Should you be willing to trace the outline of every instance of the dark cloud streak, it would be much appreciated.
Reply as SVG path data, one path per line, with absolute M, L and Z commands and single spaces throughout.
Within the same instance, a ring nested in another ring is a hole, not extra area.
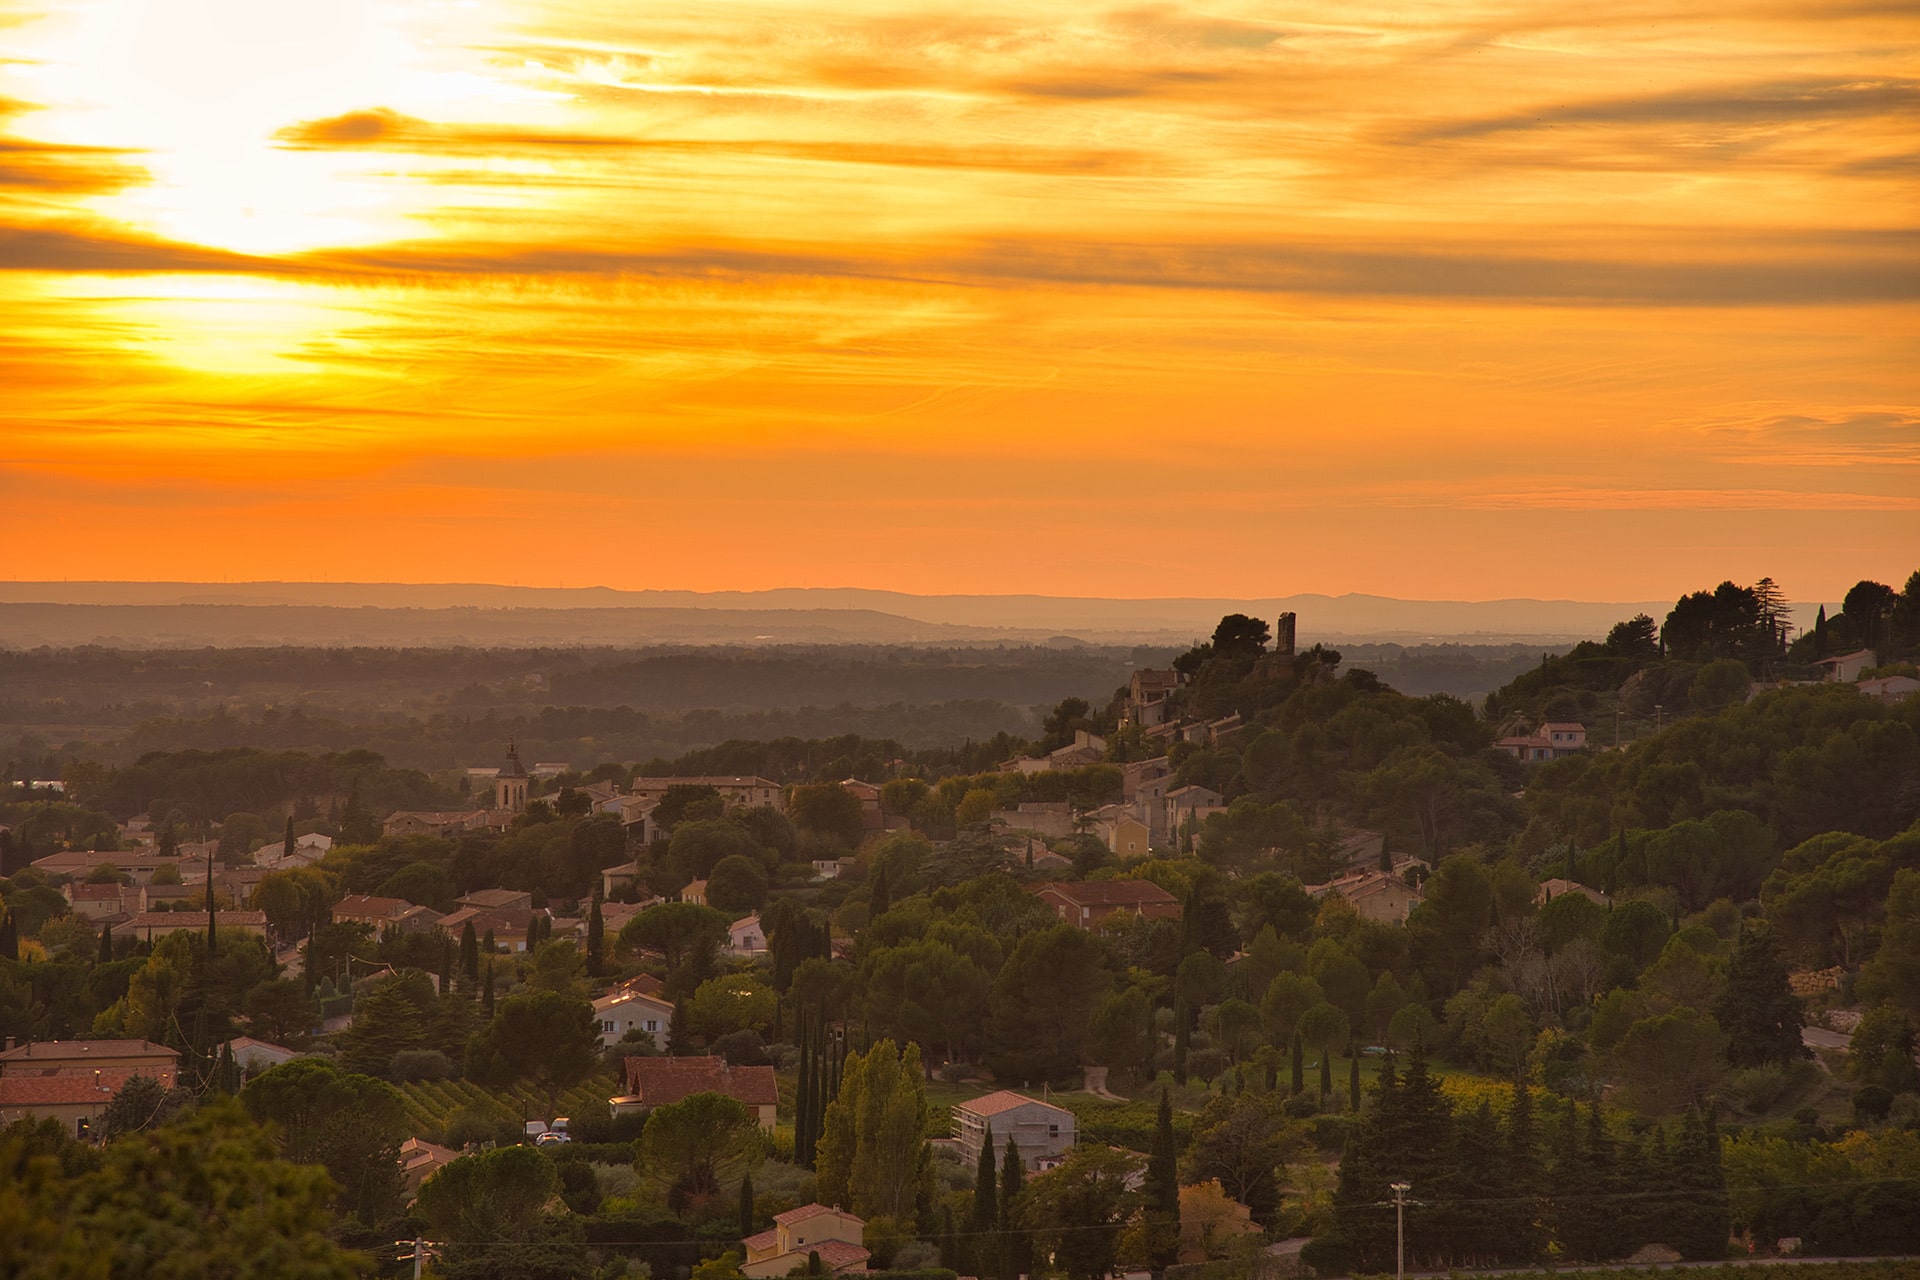
M 1893 79 L 1864 80 L 1802 79 L 1754 84 L 1731 89 L 1692 90 L 1632 98 L 1613 98 L 1433 126 L 1410 134 L 1413 141 L 1459 140 L 1503 133 L 1586 125 L 1741 126 L 1781 125 L 1831 119 L 1913 115 L 1920 106 L 1920 81 Z

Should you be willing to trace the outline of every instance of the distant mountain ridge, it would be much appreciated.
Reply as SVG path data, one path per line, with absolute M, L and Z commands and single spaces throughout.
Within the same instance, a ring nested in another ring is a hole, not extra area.
M 1353 593 L 1338 596 L 1310 593 L 1260 598 L 1174 597 L 1127 599 L 1031 595 L 924 595 L 860 588 L 799 588 L 710 592 L 514 586 L 487 584 L 95 582 L 0 582 L 0 644 L 232 645 L 237 644 L 896 643 L 968 644 L 1080 640 L 1088 643 L 1178 645 L 1208 635 L 1221 615 L 1238 612 L 1271 620 L 1288 610 L 1298 615 L 1301 644 L 1387 642 L 1565 643 L 1604 636 L 1611 624 L 1641 611 L 1661 619 L 1672 602 L 1547 600 L 1419 601 Z

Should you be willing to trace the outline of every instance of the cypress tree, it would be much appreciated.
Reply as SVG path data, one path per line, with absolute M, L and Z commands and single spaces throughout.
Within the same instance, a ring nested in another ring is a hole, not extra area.
M 237 1094 L 239 1087 L 239 1069 L 232 1052 L 231 1041 L 222 1044 L 220 1057 L 213 1078 L 213 1087 L 220 1092 L 229 1095 Z
M 1813 631 L 1814 643 L 1814 655 L 1816 659 L 1824 658 L 1827 654 L 1828 646 L 1828 624 L 1823 603 L 1818 610 Z
M 110 923 L 103 925 L 98 953 L 97 962 L 101 964 L 111 963 L 113 959 L 113 950 L 112 927 Z
M 285 826 L 283 845 L 283 858 L 290 861 L 295 851 L 294 818 L 289 814 Z
M 970 1228 L 977 1275 L 984 1278 L 993 1275 L 998 1269 L 998 1251 L 994 1233 L 999 1219 L 995 1203 L 997 1150 L 994 1145 L 992 1128 L 989 1123 L 984 1133 L 977 1163 Z
M 1359 1060 L 1357 1054 L 1350 1059 L 1349 1082 L 1349 1103 L 1350 1111 L 1358 1113 L 1361 1106 L 1361 1077 Z
M 595 885 L 587 928 L 586 945 L 587 949 L 586 962 L 590 976 L 598 977 L 604 972 L 605 930 L 601 886 Z
M 493 929 L 489 927 L 485 932 L 480 944 L 480 950 L 490 957 L 496 952 L 496 941 Z M 488 966 L 491 967 L 491 961 Z
M 870 891 L 869 902 L 869 920 L 876 919 L 890 908 L 890 895 L 885 864 L 883 863 L 876 871 Z
M 207 956 L 212 957 L 217 955 L 216 922 L 216 914 L 213 881 L 211 870 L 211 858 L 208 860 L 208 877 L 205 901 L 207 920 Z
M 1150 1266 L 1162 1269 L 1177 1260 L 1179 1240 L 1179 1184 L 1177 1166 L 1177 1143 L 1172 1121 L 1172 1111 L 1169 1092 L 1163 1086 L 1156 1119 L 1156 1126 L 1142 1188 L 1148 1219 L 1148 1245 Z
M 1174 1007 L 1175 1025 L 1173 1056 L 1173 1076 L 1176 1083 L 1184 1086 L 1187 1082 L 1187 1063 L 1189 1044 L 1188 1014 L 1184 994 L 1177 994 Z
M 803 1011 L 796 1009 L 796 1024 L 800 1057 L 795 1092 L 795 1162 L 803 1168 L 812 1168 L 810 1112 L 814 1050 Z
M 1000 1238 L 1000 1273 L 1004 1280 L 1015 1280 L 1032 1270 L 1031 1251 L 1019 1217 L 1020 1207 L 1018 1202 L 1024 1186 L 1024 1164 L 1014 1135 L 1009 1135 L 1004 1151 L 999 1192 Z
M 485 982 L 482 1007 L 484 1016 L 489 1022 L 493 1018 L 495 1010 L 495 992 L 494 963 L 490 954 L 486 966 Z
M 688 1056 L 692 1050 L 692 1030 L 688 1024 L 687 1001 L 683 995 L 674 1002 L 669 1030 L 668 1047 L 669 1056 Z
M 462 971 L 469 985 L 477 985 L 480 977 L 479 952 L 479 943 L 471 919 L 463 924 L 460 940 L 460 962 Z
M 440 992 L 444 994 L 451 992 L 456 969 L 455 962 L 455 945 L 452 938 L 442 933 L 442 944 L 439 968 Z
M 754 1234 L 755 1211 L 754 1206 L 754 1191 L 750 1172 L 743 1174 L 740 1196 L 740 1229 L 742 1241 Z
M 940 1265 L 944 1269 L 958 1272 L 961 1262 L 958 1256 L 955 1222 L 950 1204 L 943 1204 L 941 1208 L 940 1229 L 937 1243 L 939 1251 Z
M 1296 1030 L 1292 1040 L 1290 1090 L 1291 1095 L 1296 1096 L 1304 1092 L 1304 1045 L 1301 1033 Z
M 1320 1055 L 1319 1074 L 1319 1092 L 1322 1108 L 1326 1106 L 1331 1096 L 1332 1088 L 1332 1082 L 1330 1062 L 1330 1055 L 1323 1049 Z

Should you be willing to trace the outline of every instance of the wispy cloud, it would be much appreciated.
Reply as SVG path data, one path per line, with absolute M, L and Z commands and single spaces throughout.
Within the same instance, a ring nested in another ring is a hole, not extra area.
M 1480 137 L 1493 134 L 1579 126 L 1650 126 L 1683 128 L 1703 126 L 1780 127 L 1838 119 L 1909 118 L 1920 106 L 1920 81 L 1905 79 L 1800 78 L 1792 80 L 1743 84 L 1722 88 L 1694 89 L 1562 104 L 1543 104 L 1533 110 L 1432 125 L 1412 131 L 1410 137 L 1418 141 L 1439 141 Z

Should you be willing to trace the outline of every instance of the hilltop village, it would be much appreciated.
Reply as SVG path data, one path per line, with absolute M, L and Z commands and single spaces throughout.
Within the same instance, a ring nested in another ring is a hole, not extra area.
M 1920 1252 L 1920 784 L 1920 573 L 1898 590 L 1868 582 L 1797 637 L 1771 582 L 1701 591 L 1541 663 L 1476 706 L 1444 694 L 1411 698 L 1296 634 L 1296 618 L 1224 617 L 1210 638 L 1109 693 L 1050 707 L 1039 735 L 920 750 L 865 737 L 722 742 L 667 761 L 544 761 L 517 740 L 451 773 L 393 769 L 376 752 L 160 751 L 114 766 L 73 751 L 0 803 L 0 1203 L 45 1227 L 0 1264 L 17 1273 L 161 1251 L 206 1274 L 244 1256 L 269 1275 L 401 1274 L 417 1260 L 444 1276 L 766 1277 L 874 1272 L 909 1277 L 1330 1275 L 1421 1268 Z

